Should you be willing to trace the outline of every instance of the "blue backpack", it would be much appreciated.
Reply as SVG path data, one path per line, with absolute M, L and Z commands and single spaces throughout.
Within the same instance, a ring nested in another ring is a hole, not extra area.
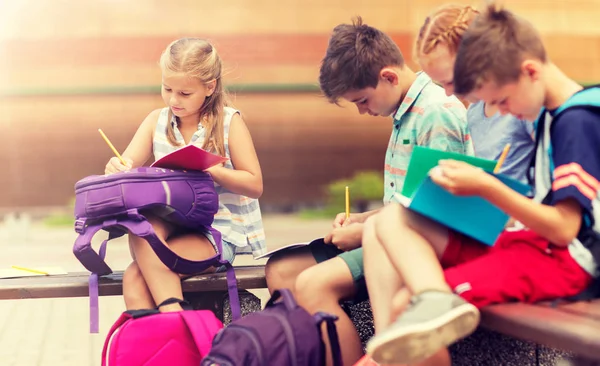
M 108 241 L 128 233 L 145 238 L 162 262 L 174 272 L 182 274 L 193 274 L 201 272 L 212 266 L 226 266 L 228 287 L 233 319 L 240 318 L 239 301 L 234 270 L 230 263 L 222 258 L 222 245 L 220 233 L 211 226 L 218 209 L 218 198 L 212 178 L 209 174 L 197 171 L 178 171 L 159 168 L 144 167 L 108 175 L 93 175 L 78 181 L 75 186 L 76 195 L 75 206 L 75 231 L 79 234 L 72 250 L 78 259 L 91 273 L 89 280 L 90 308 L 90 328 L 92 333 L 98 333 L 98 277 L 113 273 L 104 260 Z M 141 210 L 150 210 L 164 219 L 180 227 L 204 233 L 210 231 L 217 245 L 218 253 L 211 258 L 201 261 L 191 261 L 177 255 L 161 242 Z M 100 230 L 109 232 L 108 239 L 104 240 L 97 253 L 91 246 L 92 237 Z
M 555 111 L 553 120 L 557 120 L 566 111 L 575 108 L 595 109 L 600 117 L 600 85 L 596 85 L 588 87 L 573 95 Z M 600 264 L 600 232 L 593 226 L 598 226 L 593 217 L 586 215 L 584 218 L 584 223 L 588 229 L 582 244 L 589 249 L 596 262 Z M 582 300 L 600 297 L 600 279 L 596 279 L 586 291 L 571 299 L 578 300 Z M 536 123 L 536 136 L 541 136 L 544 132 L 544 127 L 545 113 L 541 113 Z M 550 163 L 550 171 L 553 172 L 555 167 L 552 156 L 552 145 L 550 144 L 546 153 L 548 154 Z M 537 137 L 536 142 L 536 152 L 538 143 L 541 139 Z M 535 155 L 531 166 L 535 167 Z

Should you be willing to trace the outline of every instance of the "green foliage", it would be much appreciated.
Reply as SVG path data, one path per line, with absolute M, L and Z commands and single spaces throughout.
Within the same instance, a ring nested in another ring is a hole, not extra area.
M 45 217 L 43 221 L 44 225 L 51 227 L 69 227 L 69 226 L 73 227 L 75 219 L 73 214 L 74 210 L 75 201 L 75 197 L 73 197 L 68 201 L 68 206 L 69 210 L 65 213 L 64 211 L 52 213 L 46 217 Z
M 337 213 L 344 212 L 345 208 L 345 187 L 348 185 L 349 189 L 351 208 L 351 212 L 363 212 L 367 210 L 370 202 L 382 200 L 384 192 L 383 172 L 369 171 L 362 171 L 357 173 L 349 179 L 343 179 L 332 182 L 325 187 L 327 198 L 327 206 L 321 209 L 312 209 L 302 210 L 299 215 L 302 218 L 329 218 L 333 219 Z

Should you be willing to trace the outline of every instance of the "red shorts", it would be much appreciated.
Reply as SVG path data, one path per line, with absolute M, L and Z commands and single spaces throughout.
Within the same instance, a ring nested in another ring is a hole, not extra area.
M 530 230 L 521 230 L 517 231 L 506 231 L 501 234 L 492 248 L 457 233 L 451 232 L 447 248 L 440 261 L 444 269 L 446 281 L 454 291 L 466 300 L 480 308 L 490 304 L 515 301 L 531 303 L 541 301 L 573 296 L 584 290 L 592 282 L 592 277 L 580 266 L 575 262 L 566 247 L 557 247 Z

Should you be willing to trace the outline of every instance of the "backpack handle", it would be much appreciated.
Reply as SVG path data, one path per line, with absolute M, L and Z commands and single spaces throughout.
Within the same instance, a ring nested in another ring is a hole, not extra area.
M 265 308 L 273 306 L 278 299 L 282 298 L 283 302 L 287 309 L 291 311 L 298 307 L 298 306 L 290 290 L 285 288 L 283 289 L 274 290 L 273 294 L 267 303 Z
M 327 325 L 327 330 L 331 351 L 332 352 L 333 366 L 343 366 L 341 353 L 341 349 L 339 344 L 339 340 L 336 327 L 335 322 L 338 318 L 337 316 L 323 312 L 319 312 L 314 315 L 317 326 L 320 332 L 320 325 L 325 321 Z

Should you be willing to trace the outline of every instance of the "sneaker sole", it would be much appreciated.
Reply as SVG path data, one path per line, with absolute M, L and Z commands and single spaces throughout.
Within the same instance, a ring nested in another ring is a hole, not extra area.
M 410 364 L 424 360 L 431 356 L 441 349 L 471 334 L 478 327 L 480 315 L 478 309 L 471 304 L 465 304 L 437 318 L 425 323 L 421 323 L 389 330 L 379 336 L 374 337 L 367 345 L 367 352 L 375 362 L 383 364 Z

